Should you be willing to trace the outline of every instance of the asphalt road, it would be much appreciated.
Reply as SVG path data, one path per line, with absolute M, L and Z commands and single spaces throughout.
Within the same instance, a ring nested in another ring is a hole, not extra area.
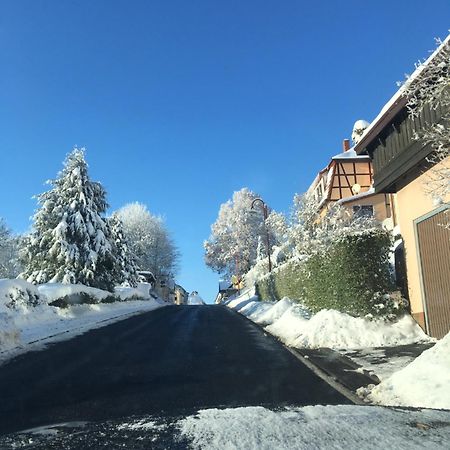
M 0 367 L 0 433 L 8 433 L 38 426 L 71 421 L 102 421 L 128 417 L 133 415 L 154 414 L 159 416 L 189 414 L 201 408 L 259 405 L 269 407 L 321 404 L 346 404 L 350 402 L 307 368 L 280 344 L 242 316 L 224 307 L 223 306 L 168 306 L 92 331 L 68 341 L 53 344 L 44 350 L 21 355 Z

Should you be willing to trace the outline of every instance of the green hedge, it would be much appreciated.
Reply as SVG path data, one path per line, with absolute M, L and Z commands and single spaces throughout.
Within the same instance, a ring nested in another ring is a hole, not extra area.
M 301 301 L 313 312 L 323 309 L 334 309 L 354 315 L 362 316 L 368 314 L 380 315 L 380 295 L 392 291 L 394 287 L 389 268 L 389 256 L 391 244 L 390 234 L 382 230 L 370 230 L 372 231 L 348 235 L 329 245 L 326 250 L 318 251 L 303 261 L 290 261 L 257 283 L 257 292 L 262 300 L 278 300 L 285 296 Z M 382 313 L 390 313 L 398 311 L 386 311 L 387 303 L 381 309 L 385 308 Z

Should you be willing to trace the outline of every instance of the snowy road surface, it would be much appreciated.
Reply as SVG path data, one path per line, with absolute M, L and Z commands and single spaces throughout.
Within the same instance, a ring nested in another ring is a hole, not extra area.
M 168 306 L 98 329 L 92 330 L 71 340 L 57 343 L 44 350 L 21 355 L 0 367 L 0 434 L 43 425 L 73 421 L 101 421 L 145 414 L 170 415 L 191 414 L 202 408 L 250 406 L 276 407 L 321 404 L 349 404 L 348 400 L 315 375 L 277 342 L 248 320 L 227 308 L 216 306 Z

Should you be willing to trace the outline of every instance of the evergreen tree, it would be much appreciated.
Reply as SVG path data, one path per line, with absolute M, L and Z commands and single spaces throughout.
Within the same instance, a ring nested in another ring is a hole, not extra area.
M 49 182 L 53 188 L 37 196 L 40 207 L 34 217 L 34 232 L 27 238 L 23 255 L 25 270 L 20 276 L 34 283 L 56 282 L 71 283 L 78 283 L 103 289 L 112 290 L 115 282 L 113 274 L 115 259 L 110 241 L 110 230 L 106 221 L 102 216 L 107 209 L 106 192 L 100 183 L 91 181 L 88 174 L 88 168 L 84 155 L 84 149 L 75 148 L 67 157 L 63 169 L 55 180 Z
M 116 258 L 115 260 L 114 277 L 117 281 L 117 283 L 134 287 L 137 285 L 138 281 L 137 267 L 134 258 L 130 251 L 128 241 L 124 233 L 123 225 L 121 219 L 117 214 L 113 214 L 109 221 L 111 232 L 111 240 Z

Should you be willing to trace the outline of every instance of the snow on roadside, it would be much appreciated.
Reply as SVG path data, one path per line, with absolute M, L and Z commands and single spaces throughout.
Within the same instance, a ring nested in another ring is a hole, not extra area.
M 286 297 L 275 303 L 272 307 L 263 312 L 255 313 L 248 318 L 263 326 L 269 325 L 273 323 L 277 320 L 289 309 L 293 306 L 293 301 Z
M 396 372 L 377 386 L 366 389 L 361 389 L 358 393 L 369 401 L 379 404 L 450 409 L 450 332 L 431 348 L 425 351 L 418 357 L 403 369 Z
M 431 340 L 409 315 L 405 315 L 395 322 L 386 322 L 382 320 L 370 320 L 355 317 L 333 310 L 322 310 L 316 314 L 299 329 L 298 337 L 285 343 L 297 347 L 307 347 L 311 348 L 328 347 L 336 349 L 348 349 L 402 345 L 422 341 L 427 341 Z
M 120 320 L 135 314 L 155 309 L 164 305 L 164 301 L 152 299 L 109 303 L 85 304 L 75 304 L 66 308 L 50 307 L 47 303 L 61 296 L 83 292 L 105 298 L 111 294 L 100 290 L 80 285 L 68 285 L 64 286 L 57 284 L 53 286 L 44 285 L 37 287 L 23 280 L 0 280 L 0 359 L 4 360 L 34 348 L 38 348 L 42 344 L 34 342 L 53 342 L 69 338 L 93 328 L 98 328 L 114 321 Z
M 450 438 L 450 413 L 441 411 L 402 411 L 379 407 L 342 405 L 338 406 L 308 406 L 300 408 L 290 408 L 274 411 L 261 407 L 250 407 L 230 409 L 213 409 L 203 410 L 178 422 L 182 436 L 191 441 L 193 448 L 213 450 L 234 449 L 238 448 L 244 450 L 256 449 L 263 450 L 286 449 L 362 449 L 447 449 Z
M 78 284 L 48 283 L 37 286 L 38 292 L 45 297 L 48 303 L 49 303 L 67 296 L 73 300 L 68 303 L 80 303 L 80 301 L 76 301 L 80 298 L 80 294 L 87 294 L 98 302 L 112 295 L 111 293 L 103 290 Z
M 275 303 L 258 302 L 256 297 L 250 300 L 237 297 L 227 305 L 259 324 L 266 327 L 267 331 L 276 336 L 288 346 L 303 348 L 311 348 L 328 347 L 334 349 L 357 349 L 371 347 L 380 347 L 411 344 L 417 342 L 433 342 L 409 315 L 405 315 L 395 322 L 386 322 L 382 320 L 371 320 L 356 317 L 334 310 L 322 310 L 313 315 L 301 304 L 285 298 Z

